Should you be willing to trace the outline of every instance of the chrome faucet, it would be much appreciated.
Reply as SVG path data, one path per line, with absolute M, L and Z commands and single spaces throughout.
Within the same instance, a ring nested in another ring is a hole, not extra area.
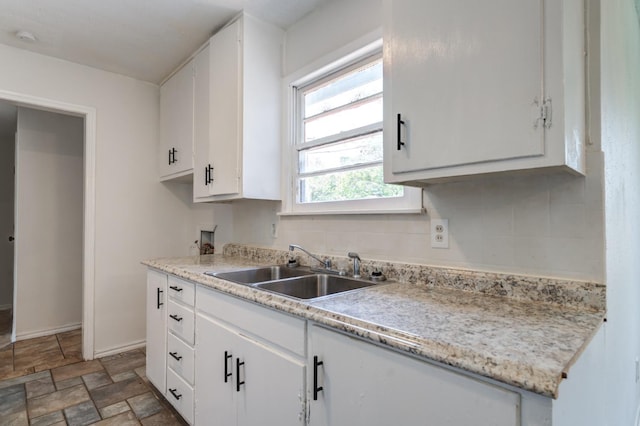
M 353 259 L 353 277 L 355 278 L 359 278 L 361 277 L 360 272 L 360 266 L 361 260 L 358 254 L 354 252 L 348 252 L 348 257 L 352 259 Z
M 327 258 L 323 260 L 316 256 L 312 254 L 308 251 L 301 247 L 301 246 L 293 244 L 289 244 L 289 251 L 292 253 L 296 248 L 302 251 L 312 258 L 321 263 L 325 269 L 330 270 L 332 265 L 331 260 Z M 293 257 L 292 255 L 290 256 Z

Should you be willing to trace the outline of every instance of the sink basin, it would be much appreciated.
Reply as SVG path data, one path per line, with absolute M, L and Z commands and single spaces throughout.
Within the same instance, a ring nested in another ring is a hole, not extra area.
M 308 276 L 314 275 L 307 269 L 289 268 L 285 266 L 271 266 L 230 272 L 208 273 L 207 274 L 223 279 L 242 284 L 252 284 L 295 277 Z
M 322 274 L 313 275 L 256 284 L 254 287 L 288 296 L 301 299 L 310 299 L 343 292 L 375 285 L 375 283 L 341 276 Z

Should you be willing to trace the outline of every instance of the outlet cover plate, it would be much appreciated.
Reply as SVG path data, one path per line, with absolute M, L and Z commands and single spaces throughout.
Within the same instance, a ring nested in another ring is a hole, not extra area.
M 449 228 L 448 219 L 437 219 L 431 218 L 431 248 L 449 249 Z

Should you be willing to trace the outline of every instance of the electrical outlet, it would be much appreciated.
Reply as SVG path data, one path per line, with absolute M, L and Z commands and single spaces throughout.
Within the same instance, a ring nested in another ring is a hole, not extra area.
M 271 237 L 273 238 L 277 238 L 277 227 L 276 223 L 272 223 L 271 226 Z
M 438 248 L 449 249 L 449 232 L 448 219 L 437 219 L 431 218 L 431 248 Z

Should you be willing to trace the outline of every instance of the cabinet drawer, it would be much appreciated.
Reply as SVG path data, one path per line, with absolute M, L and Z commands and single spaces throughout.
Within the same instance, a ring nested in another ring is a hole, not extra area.
M 198 286 L 196 291 L 198 292 L 196 309 L 200 312 L 219 319 L 238 328 L 248 331 L 251 335 L 268 341 L 301 356 L 305 356 L 305 330 L 306 324 L 304 320 L 249 302 L 238 299 L 204 287 Z
M 167 345 L 167 365 L 175 372 L 191 385 L 194 385 L 194 349 L 176 337 L 169 333 Z
M 195 294 L 195 284 L 178 278 L 173 276 L 169 276 L 168 283 L 168 293 L 171 298 L 178 300 L 185 304 L 190 306 L 194 306 Z
M 167 371 L 167 387 L 166 398 L 189 424 L 193 424 L 194 410 L 194 389 L 181 378 L 176 373 L 169 368 Z
M 194 311 L 190 308 L 170 300 L 168 307 L 168 316 L 167 321 L 168 329 L 181 338 L 190 345 L 194 345 Z

